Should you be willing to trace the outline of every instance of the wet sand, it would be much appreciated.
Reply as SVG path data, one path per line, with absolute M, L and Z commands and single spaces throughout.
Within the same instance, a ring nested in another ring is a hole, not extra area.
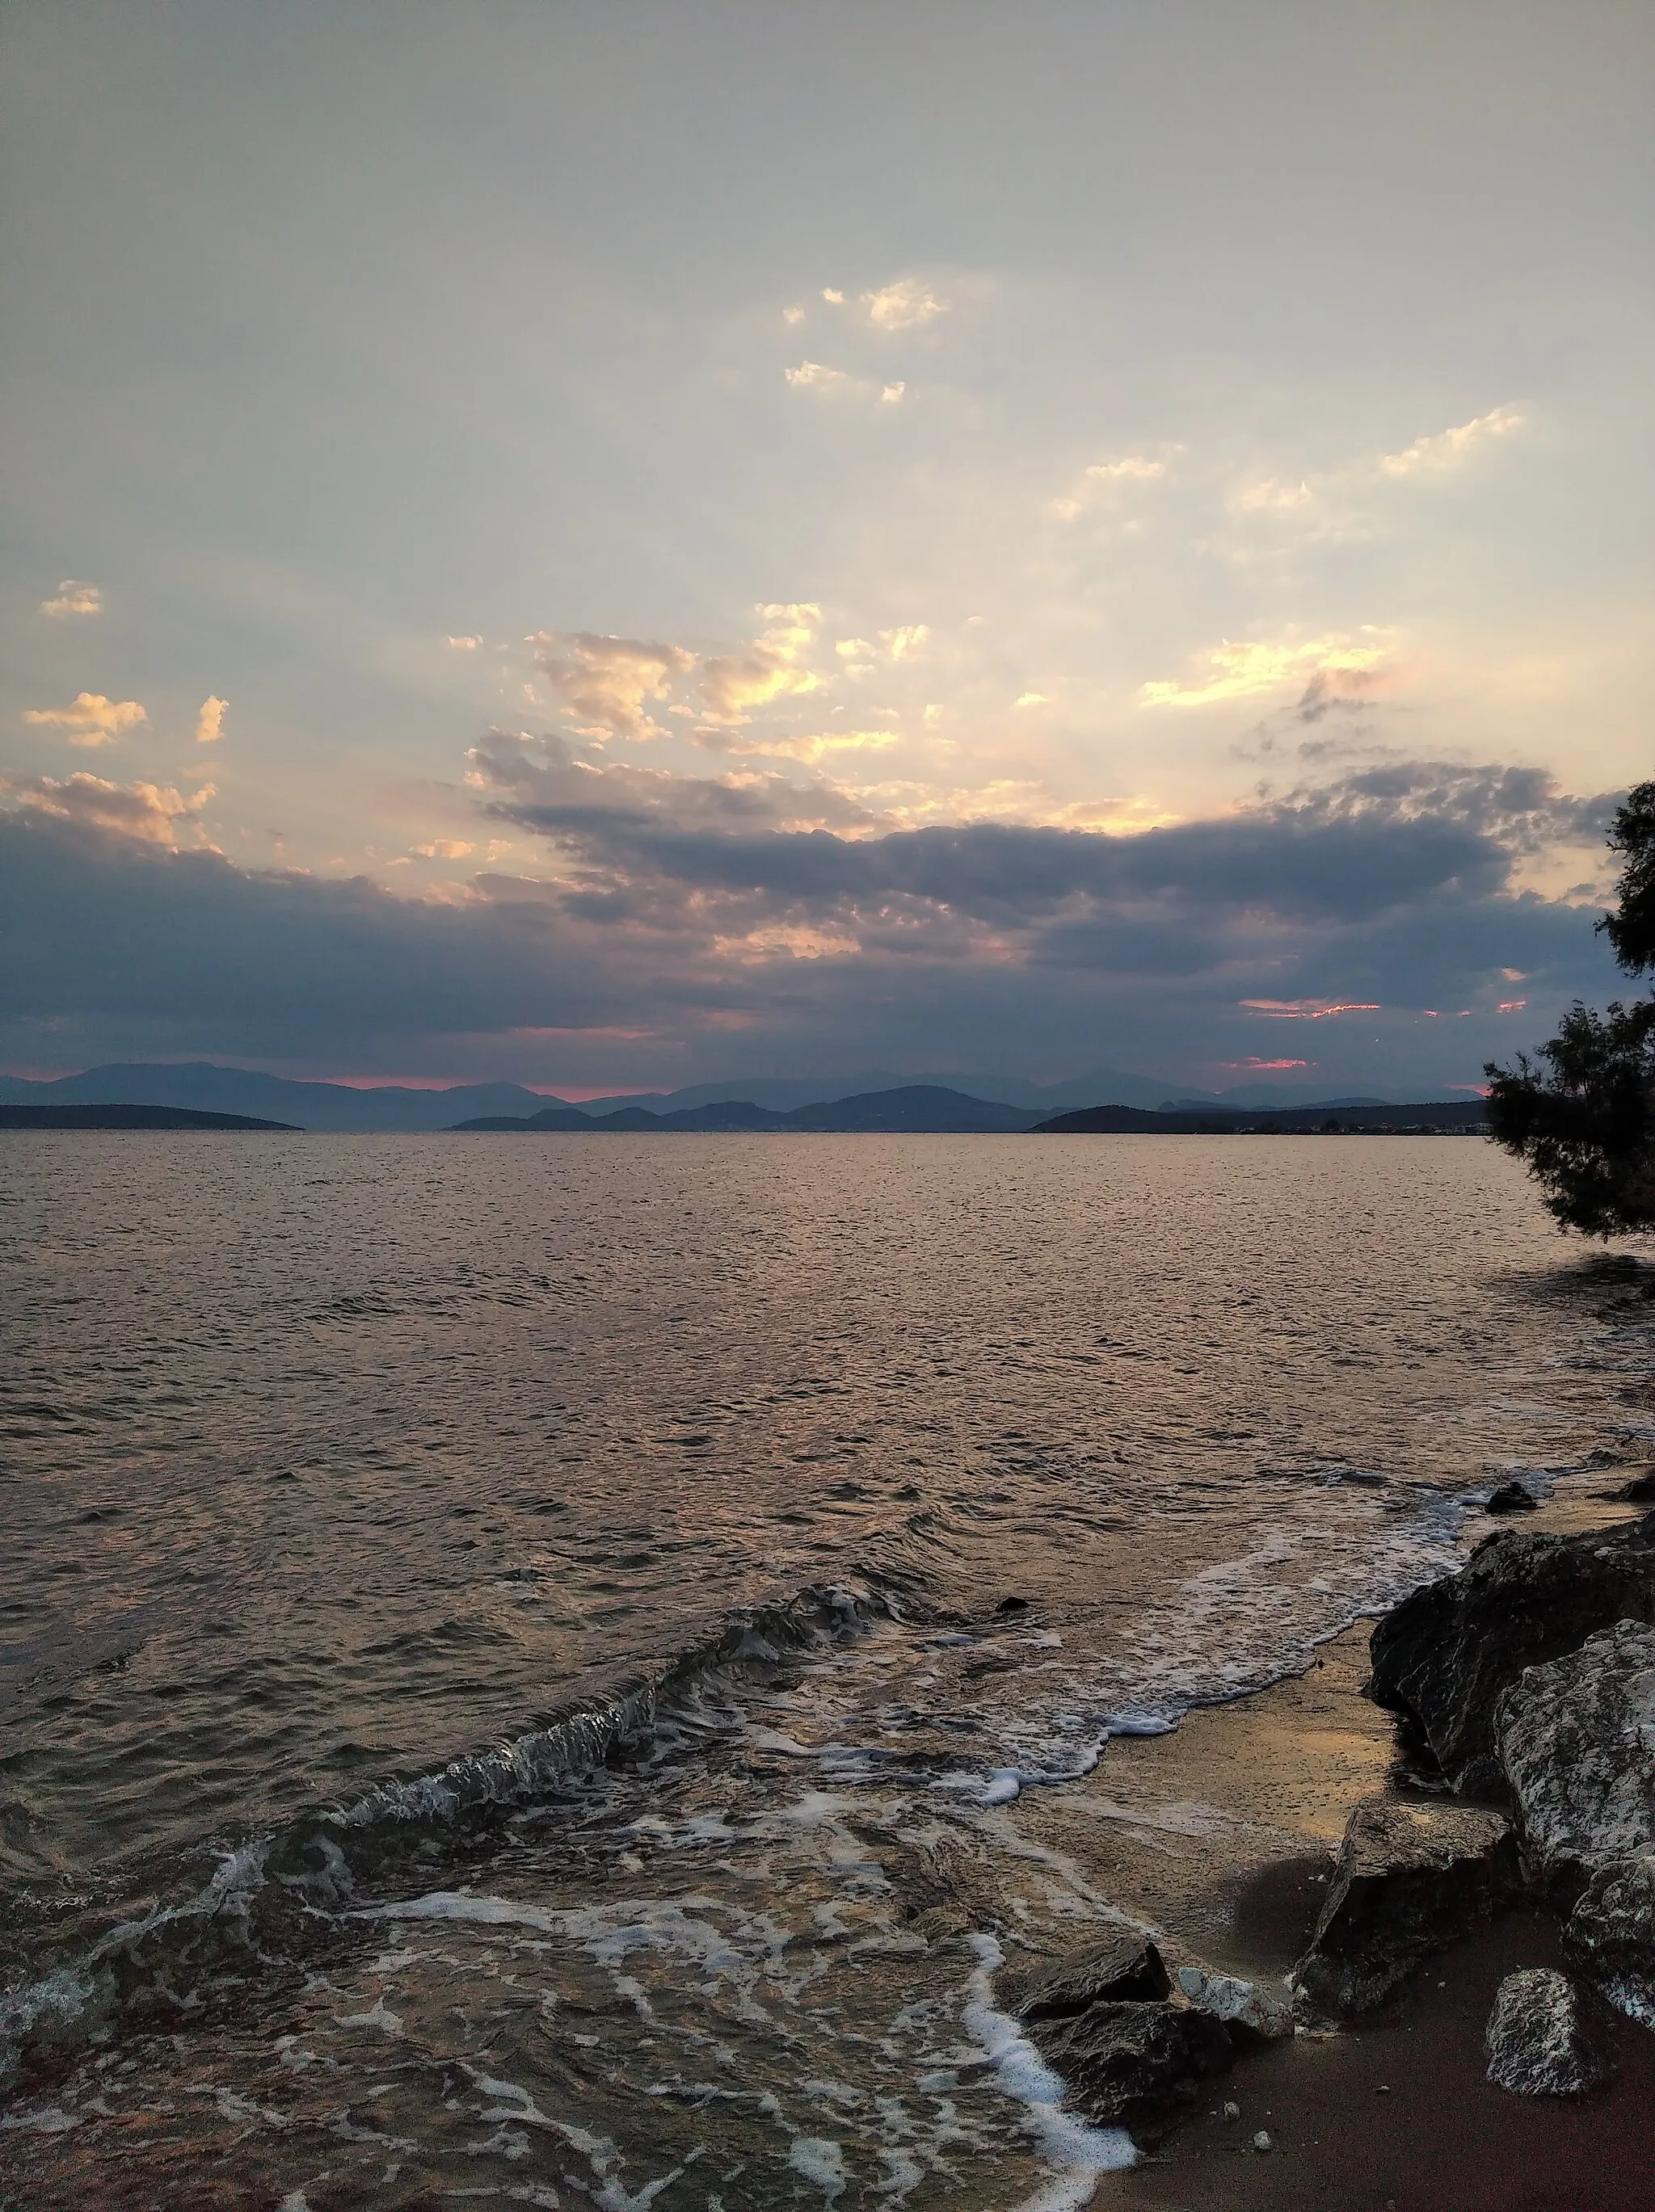
M 1279 2208 L 1279 2212 L 1648 2212 L 1655 2204 L 1655 2034 L 1604 2011 L 1604 2038 L 1620 2068 L 1608 2087 L 1584 2100 L 1516 2098 L 1487 2081 L 1483 2032 L 1500 1978 L 1516 1968 L 1561 1964 L 1556 1923 L 1524 1905 L 1429 1960 L 1397 2002 L 1354 2030 L 1298 2036 L 1245 2057 L 1131 2173 L 1101 2179 L 1093 2203 L 1100 2210 Z M 1339 1638 L 1307 1676 L 1232 1705 L 1196 1712 L 1165 1738 L 1116 1742 L 1086 1787 L 1025 1799 L 1019 1824 L 1032 1838 L 1078 1861 L 1098 1893 L 1164 1929 L 1170 1960 L 1187 1952 L 1233 1972 L 1282 1975 L 1308 1944 L 1348 1809 L 1361 1797 L 1400 1786 L 1390 1718 L 1363 1698 L 1368 1629 Z M 1524 1526 L 1559 1531 L 1632 1517 L 1602 1486 L 1524 1519 Z M 1268 2154 L 1251 2147 L 1260 2129 L 1274 2139 Z M 1240 2105 L 1239 2119 L 1221 2117 L 1225 2100 Z

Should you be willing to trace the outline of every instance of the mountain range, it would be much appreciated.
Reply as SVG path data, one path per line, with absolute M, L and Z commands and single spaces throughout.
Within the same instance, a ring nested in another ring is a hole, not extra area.
M 728 1099 L 662 1113 L 631 1105 L 609 1113 L 563 1106 L 545 1109 L 528 1117 L 484 1116 L 455 1125 L 460 1132 L 548 1132 L 590 1131 L 683 1133 L 712 1132 L 1019 1133 L 1030 1129 L 1043 1118 L 1037 1109 L 1019 1109 L 974 1097 L 937 1085 L 909 1085 L 777 1111 L 743 1100 Z
M 666 1092 L 622 1094 L 583 1101 L 579 1107 L 512 1082 L 465 1085 L 441 1089 L 395 1085 L 363 1086 L 297 1079 L 199 1062 L 111 1064 L 51 1080 L 0 1076 L 0 1103 L 26 1105 L 131 1103 L 247 1115 L 318 1129 L 365 1132 L 435 1130 L 483 1118 L 526 1119 L 545 1112 L 575 1111 L 583 1119 L 636 1110 L 660 1118 L 736 1101 L 784 1116 L 800 1108 L 823 1109 L 849 1098 L 904 1091 L 946 1091 L 989 1104 L 1025 1109 L 1030 1119 L 1010 1127 L 1098 1104 L 1190 1110 L 1214 1105 L 1249 1109 L 1402 1103 L 1400 1094 L 1329 1098 L 1324 1089 L 1249 1085 L 1219 1093 L 1194 1092 L 1162 1079 L 1101 1066 L 1051 1085 L 976 1071 L 910 1076 L 877 1068 L 840 1078 L 736 1077 Z

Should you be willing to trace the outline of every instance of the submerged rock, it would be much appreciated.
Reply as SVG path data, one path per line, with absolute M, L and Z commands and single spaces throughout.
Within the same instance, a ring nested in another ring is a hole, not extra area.
M 1207 2013 L 1164 2002 L 1105 2002 L 1069 2017 L 1044 2019 L 1031 2025 L 1030 2033 L 1042 2053 L 1062 2076 L 1074 2101 L 1097 2124 L 1138 2124 L 1173 2113 L 1193 2100 L 1203 2080 L 1228 2070 L 1234 2057 L 1232 2039 L 1226 2025 Z
M 1380 1798 L 1358 1804 L 1349 1818 L 1330 1889 L 1309 1950 L 1292 1975 L 1296 1991 L 1311 2012 L 1343 2018 L 1372 2009 L 1384 2001 L 1420 1960 L 1489 1917 L 1496 1904 L 1515 1884 L 1515 1850 L 1509 1825 L 1499 1814 L 1469 1807 L 1400 1802 Z
M 1612 1528 L 1567 1537 L 1506 1529 L 1484 1540 L 1463 1571 L 1415 1594 L 1380 1622 L 1372 1632 L 1371 1696 L 1418 1729 L 1445 1774 L 1462 1790 L 1498 1792 L 1503 1785 L 1494 1752 L 1494 1711 L 1500 1695 L 1528 1667 L 1546 1663 L 1579 1648 L 1589 1636 L 1621 1620 L 1655 1623 L 1655 1516 Z
M 1526 2095 L 1577 2095 L 1606 2079 L 1609 2069 L 1594 2045 L 1583 2014 L 1580 1995 L 1567 1977 L 1546 1968 L 1510 1973 L 1500 1983 L 1486 2033 L 1489 2079 L 1513 2094 Z
M 1579 1887 L 1595 1868 L 1655 1850 L 1655 1629 L 1628 1619 L 1589 1637 L 1578 1650 L 1550 1662 L 1530 1667 L 1501 1695 L 1495 1716 L 1495 1746 L 1516 1805 L 1526 1864 L 1533 1875 L 1567 1894 Z
M 1035 2021 L 1074 2016 L 1101 2002 L 1157 2002 L 1171 1996 L 1171 1982 L 1155 1943 L 1135 1933 L 1123 1930 L 1059 1956 L 1000 1972 L 995 1990 L 1001 2007 L 1025 2026 Z
M 1655 2027 L 1655 1856 L 1646 1854 L 1603 1865 L 1593 1874 L 1571 1913 L 1564 1932 L 1567 1948 L 1621 2012 Z
M 1484 1511 L 1493 1516 L 1531 1511 L 1536 1510 L 1536 1501 L 1532 1492 L 1519 1481 L 1513 1480 L 1498 1487 L 1485 1502 Z
M 1187 1966 L 1179 1968 L 1177 1979 L 1181 1994 L 1192 2007 L 1251 2037 L 1269 2040 L 1293 2033 L 1293 2023 L 1290 1996 L 1284 1989 L 1214 1972 L 1200 1967 Z

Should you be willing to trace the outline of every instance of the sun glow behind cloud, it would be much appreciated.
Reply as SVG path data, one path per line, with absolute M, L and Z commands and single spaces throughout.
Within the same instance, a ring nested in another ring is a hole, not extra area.
M 1210 672 L 1203 681 L 1153 680 L 1141 686 L 1138 697 L 1147 706 L 1198 707 L 1263 696 L 1292 684 L 1305 684 L 1315 679 L 1348 691 L 1372 687 L 1387 662 L 1390 649 L 1384 643 L 1360 643 L 1342 637 L 1328 637 L 1300 642 L 1224 641 L 1201 655 Z

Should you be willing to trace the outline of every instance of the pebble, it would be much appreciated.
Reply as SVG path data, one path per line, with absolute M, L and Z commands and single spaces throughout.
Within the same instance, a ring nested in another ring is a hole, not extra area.
M 1239 2120 L 1240 2116 L 1240 2108 L 1238 2103 L 1227 2100 L 1222 2106 L 1222 2118 L 1227 2121 Z
M 1252 2141 L 1255 2150 L 1262 2154 L 1270 2152 L 1273 2148 L 1273 2139 L 1268 2131 L 1261 2130 L 1254 2135 Z

